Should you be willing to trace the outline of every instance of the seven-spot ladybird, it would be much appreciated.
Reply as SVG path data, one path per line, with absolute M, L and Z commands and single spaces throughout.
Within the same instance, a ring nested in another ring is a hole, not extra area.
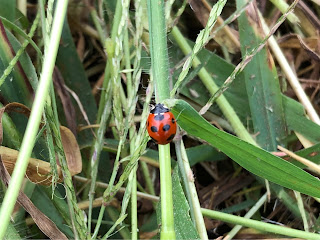
M 164 145 L 170 143 L 173 139 L 176 133 L 177 126 L 176 121 L 173 114 L 171 113 L 167 107 L 160 103 L 159 103 L 152 109 L 151 110 L 147 120 L 147 130 L 149 134 L 150 137 L 158 144 Z

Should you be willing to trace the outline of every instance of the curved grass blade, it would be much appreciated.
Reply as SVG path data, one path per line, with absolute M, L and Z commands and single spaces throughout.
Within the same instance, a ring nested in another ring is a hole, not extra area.
M 258 144 L 264 149 L 270 151 L 277 151 L 277 145 L 281 144 L 281 140 L 286 136 L 286 130 L 282 98 L 277 73 L 273 59 L 267 48 L 265 47 L 258 52 L 253 57 L 244 70 L 245 81 L 254 129 L 254 131 L 257 135 L 256 139 Z M 243 14 L 242 13 L 238 19 L 242 56 L 245 58 L 246 53 L 251 51 L 255 48 L 253 47 L 262 44 L 263 40 L 261 25 L 257 19 L 259 19 L 256 5 L 252 2 Z M 237 8 L 240 9 L 247 3 L 243 0 L 237 0 Z
M 280 158 L 275 156 L 264 150 L 256 147 L 246 142 L 241 140 L 234 136 L 219 130 L 213 126 L 203 118 L 186 102 L 182 100 L 170 100 L 165 103 L 172 108 L 172 112 L 177 118 L 180 127 L 181 127 L 190 134 L 204 140 L 219 149 L 243 167 L 254 174 L 264 178 L 270 181 L 305 194 L 316 197 L 320 197 L 320 181 L 316 178 L 292 164 L 285 161 Z

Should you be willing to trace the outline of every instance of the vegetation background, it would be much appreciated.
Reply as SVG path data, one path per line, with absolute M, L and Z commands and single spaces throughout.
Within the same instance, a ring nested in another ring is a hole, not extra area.
M 319 100 L 320 49 L 319 30 L 320 1 L 316 0 L 285 1 L 207 0 L 133 0 L 70 0 L 52 1 L 0 0 L 0 48 L 1 154 L 0 173 L 1 179 L 0 238 L 9 239 L 94 239 L 98 238 L 127 239 L 215 239 L 269 239 L 289 237 L 320 239 L 319 201 L 320 197 L 319 164 L 320 137 Z M 161 101 L 171 108 L 180 128 L 171 144 L 160 146 L 151 141 L 145 130 L 150 105 Z

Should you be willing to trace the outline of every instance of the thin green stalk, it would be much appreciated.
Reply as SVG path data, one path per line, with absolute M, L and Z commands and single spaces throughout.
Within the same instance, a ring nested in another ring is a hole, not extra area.
M 90 14 L 94 24 L 98 32 L 100 39 L 101 42 L 103 42 L 106 38 L 107 37 L 105 32 L 104 32 L 102 27 L 101 24 L 105 25 L 104 24 L 104 22 L 102 22 L 102 21 L 99 17 L 95 8 L 89 6 L 90 10 Z
M 170 97 L 169 88 L 169 70 L 167 46 L 166 29 L 165 21 L 164 4 L 163 0 L 156 1 L 152 0 L 148 0 L 147 3 L 148 10 L 150 46 L 152 76 L 155 81 L 155 93 L 157 102 L 162 102 Z M 160 235 L 161 239 L 175 239 L 172 192 L 171 168 L 170 145 L 159 145 L 160 178 L 161 190 L 161 231 Z
M 155 195 L 155 191 L 153 185 L 150 175 L 147 163 L 143 161 L 141 161 L 140 164 L 141 169 L 144 177 L 145 185 L 146 183 L 146 188 L 149 194 L 150 193 L 151 195 Z
M 133 240 L 137 240 L 138 238 L 138 223 L 137 204 L 137 180 L 136 173 L 138 165 L 136 165 L 136 166 L 132 171 L 131 173 L 132 177 L 129 176 L 129 180 L 130 178 L 132 182 L 131 203 L 131 239 Z
M 276 225 L 268 223 L 261 222 L 256 220 L 247 219 L 242 217 L 237 216 L 203 208 L 202 211 L 203 215 L 210 218 L 226 222 L 233 224 L 241 225 L 247 227 L 256 229 L 261 231 L 288 236 L 312 240 L 319 240 L 320 238 L 320 234 L 306 232 L 299 230 L 289 228 Z
M 112 30 L 111 39 L 108 39 L 103 43 L 106 47 L 108 60 L 105 68 L 105 72 L 103 84 L 102 88 L 105 90 L 102 92 L 99 103 L 99 107 L 97 116 L 97 120 L 100 124 L 99 128 L 97 131 L 98 138 L 94 141 L 93 146 L 91 153 L 91 182 L 89 192 L 89 198 L 88 223 L 88 234 L 92 233 L 91 232 L 92 210 L 92 205 L 94 197 L 95 189 L 95 184 L 97 177 L 98 167 L 100 158 L 100 154 L 102 149 L 105 130 L 106 130 L 107 122 L 111 112 L 112 104 L 111 98 L 112 96 L 112 85 L 110 80 L 111 68 L 112 64 L 111 64 L 114 53 L 114 43 L 116 35 L 116 31 L 118 28 L 120 22 L 122 10 L 122 6 L 121 1 L 118 1 L 116 6 L 115 17 L 114 17 Z M 98 228 L 95 232 L 98 233 Z M 105 39 L 99 39 L 102 41 Z
M 117 32 L 121 17 L 122 13 L 122 5 L 121 1 L 117 1 L 117 3 L 114 17 L 112 27 L 111 37 L 112 41 L 115 41 L 116 34 Z M 97 122 L 99 122 L 104 110 L 105 102 L 106 104 L 106 99 L 105 94 L 106 96 L 106 91 L 102 91 L 102 92 L 99 103 L 99 107 L 97 117 Z M 111 61 L 108 61 L 106 65 L 105 72 L 105 76 L 104 81 L 102 87 L 102 89 L 107 89 L 108 85 L 108 81 L 107 81 L 110 77 L 112 64 Z M 107 44 L 104 41 L 103 45 Z
M 306 212 L 304 206 L 304 205 L 301 194 L 300 192 L 294 191 L 296 199 L 297 199 L 298 207 L 300 211 L 301 216 L 303 221 L 304 229 L 307 232 L 309 232 L 309 228 Z
M 9 65 L 4 71 L 0 79 L 0 86 L 3 84 L 6 78 L 12 71 L 14 67 L 17 63 L 20 57 L 24 52 L 26 47 L 27 47 L 30 42 L 28 39 L 25 39 L 21 47 L 17 52 L 10 62 Z M 38 13 L 32 25 L 29 34 L 27 35 L 30 40 L 33 36 L 38 25 L 40 18 L 40 14 Z M 32 84 L 32 81 L 31 82 Z
M 196 187 L 195 187 L 193 174 L 189 164 L 189 162 L 185 147 L 183 142 L 182 140 L 178 143 L 176 143 L 176 149 L 179 167 L 186 179 L 186 184 L 185 188 L 188 189 L 189 195 L 188 199 L 190 206 L 190 211 L 194 217 L 195 221 L 195 224 L 199 235 L 202 240 L 204 240 L 208 239 L 207 231 L 206 230 L 204 221 L 203 216 L 201 212 L 201 208 L 198 196 Z
M 204 46 L 209 40 L 209 35 L 212 29 L 221 13 L 223 8 L 227 1 L 225 0 L 219 0 L 212 8 L 209 16 L 208 21 L 205 27 L 199 34 L 196 39 L 194 47 L 192 50 L 190 55 L 184 64 L 181 72 L 176 83 L 175 84 L 173 89 L 170 94 L 171 97 L 173 97 L 184 79 L 187 75 L 190 69 L 197 54 Z
M 52 193 L 56 185 L 58 177 L 56 161 L 56 155 L 60 163 L 63 175 L 64 182 L 71 221 L 72 226 L 75 238 L 78 239 L 78 238 L 83 239 L 86 235 L 86 227 L 84 223 L 83 214 L 79 208 L 77 202 L 71 175 L 68 166 L 62 143 L 60 131 L 60 126 L 54 92 L 53 84 L 51 81 L 49 88 L 49 97 L 46 99 L 43 117 L 47 123 L 46 127 L 47 131 L 46 139 L 47 139 L 46 143 L 48 148 L 50 161 L 50 165 L 52 169 Z M 48 1 L 47 13 L 45 16 L 44 11 L 45 11 L 43 1 L 40 1 L 40 6 L 41 18 L 43 25 L 42 31 L 44 39 L 45 50 L 49 49 L 50 43 L 49 37 L 52 33 L 49 32 L 52 27 L 53 1 Z M 53 143 L 55 143 L 55 148 Z
M 280 17 L 274 27 L 268 33 L 264 39 L 255 47 L 248 53 L 244 56 L 242 61 L 238 64 L 234 70 L 219 89 L 218 91 L 213 94 L 206 105 L 201 111 L 203 113 L 207 111 L 207 110 L 218 97 L 226 90 L 227 90 L 230 85 L 235 79 L 238 74 L 243 71 L 243 70 L 256 54 L 262 50 L 267 43 L 268 40 L 272 38 L 272 36 L 278 28 L 285 20 L 290 13 L 291 13 L 298 2 L 298 0 L 295 0 L 290 6 L 287 10 L 287 12 Z
M 159 145 L 160 172 L 161 199 L 161 221 L 162 221 L 160 237 L 162 239 L 175 239 L 174 220 L 172 206 L 173 208 L 172 191 L 171 164 L 170 149 L 170 145 L 169 144 L 165 145 Z M 172 211 L 168 211 L 169 208 Z
M 131 239 L 138 239 L 138 227 L 137 223 L 138 219 L 137 212 L 137 181 L 136 177 L 137 165 L 131 172 L 128 179 L 128 183 L 127 188 L 131 187 Z M 127 118 L 130 118 L 130 120 L 128 119 L 130 127 L 129 131 L 130 149 L 130 155 L 132 155 L 136 148 L 135 143 L 136 145 L 136 135 L 135 126 L 133 120 L 133 116 L 131 117 L 128 112 Z M 125 66 L 128 71 L 131 67 L 130 54 L 130 50 L 128 29 L 126 29 L 124 35 L 124 50 Z M 128 102 L 135 103 L 134 98 L 135 100 L 136 93 L 134 92 L 131 72 L 126 72 L 127 82 L 127 88 Z M 131 106 L 126 106 L 127 110 Z M 141 49 L 137 49 L 138 52 Z
M 36 51 L 38 55 L 42 57 L 42 53 L 40 49 L 37 45 L 32 39 L 31 37 L 26 34 L 23 30 L 16 25 L 5 18 L 1 16 L 0 15 L 0 19 L 5 27 L 12 30 L 18 34 L 19 34 L 20 38 L 28 41 Z
M 217 99 L 217 103 L 224 115 L 230 123 L 234 130 L 234 131 L 238 137 L 254 145 L 257 145 L 253 139 L 244 126 L 236 113 L 230 104 L 224 96 L 222 95 Z M 216 93 L 219 89 L 219 88 L 215 83 L 211 76 L 206 70 L 207 69 L 203 68 L 199 71 L 198 75 L 208 90 L 212 95 Z M 174 27 L 171 33 L 175 39 L 181 49 L 185 55 L 188 55 L 192 50 L 190 46 L 183 36 L 178 28 Z M 199 58 L 195 57 L 192 62 L 194 69 L 201 64 Z
M 194 208 L 193 204 L 191 191 L 189 187 L 189 180 L 191 181 L 193 181 L 193 175 L 192 171 L 189 166 L 189 171 L 186 170 L 184 164 L 185 164 L 184 161 L 186 161 L 188 165 L 189 161 L 188 158 L 183 158 L 182 155 L 182 150 L 183 142 L 182 140 L 180 141 L 175 142 L 175 146 L 177 158 L 177 160 L 181 176 L 182 181 L 184 188 L 185 194 L 189 204 L 190 210 L 190 215 L 193 222 L 196 227 L 196 222 Z M 183 146 L 184 152 L 185 150 Z M 188 177 L 187 175 L 188 172 Z
M 112 86 L 111 81 L 108 80 L 110 79 L 104 79 L 105 81 L 103 82 L 109 83 L 105 92 L 107 94 L 103 95 L 106 97 L 105 102 L 105 103 L 101 117 L 99 119 L 100 123 L 99 127 L 97 131 L 97 137 L 93 144 L 93 148 L 92 148 L 90 161 L 91 167 L 91 181 L 89 193 L 89 199 L 90 205 L 89 203 L 88 218 L 88 234 L 92 233 L 91 232 L 92 210 L 92 205 L 94 197 L 95 189 L 95 185 L 97 177 L 98 169 L 99 162 L 104 140 L 104 136 L 106 129 L 108 120 L 111 112 L 112 106 L 111 98 L 112 96 L 111 91 L 112 93 Z M 106 76 L 106 71 L 105 73 L 105 78 Z
M 295 32 L 301 36 L 305 36 L 304 35 L 299 26 L 300 21 L 298 17 L 292 12 L 287 16 L 288 20 L 292 25 L 293 28 Z M 284 14 L 286 12 L 289 7 L 289 6 L 286 1 L 282 0 L 269 0 Z
M 41 118 L 43 111 L 46 98 L 47 98 L 49 87 L 51 83 L 53 70 L 58 49 L 64 20 L 65 18 L 68 2 L 67 0 L 62 0 L 57 2 L 56 9 L 57 9 L 54 22 L 52 28 L 50 40 L 50 47 L 46 52 L 38 89 L 36 93 L 34 102 L 23 140 L 14 171 L 13 172 L 11 181 L 3 201 L 0 211 L 0 217 L 2 224 L 0 231 L 0 240 L 4 237 L 8 225 L 10 220 L 10 216 L 13 210 L 26 170 L 31 153 L 35 143 L 34 141 L 39 127 Z
M 252 217 L 260 208 L 265 202 L 267 199 L 267 193 L 265 193 L 256 203 L 245 215 L 245 216 L 243 217 L 248 219 Z M 227 235 L 223 240 L 229 240 L 233 238 L 240 230 L 243 227 L 240 225 L 236 225 Z

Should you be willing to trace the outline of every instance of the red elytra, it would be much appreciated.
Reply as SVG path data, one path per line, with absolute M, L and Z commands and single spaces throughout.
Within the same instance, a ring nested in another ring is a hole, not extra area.
M 176 121 L 173 114 L 171 113 L 167 107 L 160 103 L 159 103 L 151 110 L 147 120 L 147 130 L 149 134 L 149 135 L 157 144 L 164 145 L 170 143 L 173 139 L 176 133 L 177 126 Z

